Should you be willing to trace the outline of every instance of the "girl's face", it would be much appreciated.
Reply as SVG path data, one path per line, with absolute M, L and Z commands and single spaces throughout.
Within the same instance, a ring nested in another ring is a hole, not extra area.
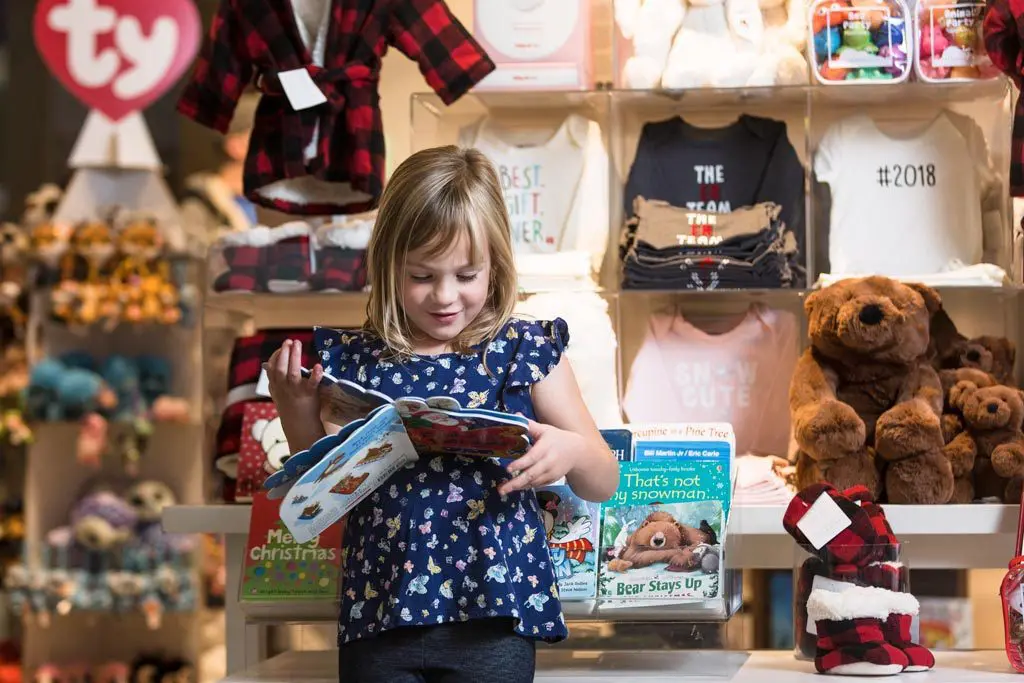
M 464 235 L 442 255 L 428 256 L 422 249 L 409 252 L 403 277 L 404 308 L 417 339 L 415 351 L 425 354 L 444 352 L 449 342 L 458 336 L 476 317 L 484 307 L 488 295 L 490 266 L 486 246 L 480 250 L 485 255 L 481 262 L 473 263 L 468 236 Z

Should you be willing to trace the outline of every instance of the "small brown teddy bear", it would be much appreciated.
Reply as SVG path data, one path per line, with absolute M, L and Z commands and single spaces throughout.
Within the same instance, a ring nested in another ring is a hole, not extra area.
M 1024 434 L 1021 430 L 1024 423 L 1024 391 L 999 384 L 980 386 L 974 382 L 965 379 L 960 381 L 949 391 L 949 403 L 960 415 L 965 431 L 958 435 L 947 445 L 946 450 L 955 470 L 965 476 L 965 465 L 973 459 L 973 486 L 969 498 L 966 485 L 960 484 L 964 490 L 959 493 L 957 502 L 966 502 L 978 498 L 995 498 L 1005 503 L 1019 502 L 1021 481 L 1024 476 Z
M 1007 338 L 984 335 L 970 339 L 963 339 L 957 342 L 938 360 L 942 369 L 970 368 L 980 370 L 991 375 L 997 383 L 1009 386 L 1016 386 L 1014 375 L 1015 353 L 1015 344 Z
M 867 487 L 876 499 L 893 503 L 938 504 L 947 502 L 953 493 L 953 470 L 943 451 L 944 443 L 940 418 L 944 399 L 938 374 L 929 362 L 930 320 L 942 305 L 937 292 L 928 286 L 902 283 L 882 276 L 847 279 L 810 294 L 805 301 L 810 345 L 798 362 L 790 385 L 790 404 L 795 440 L 801 450 L 797 456 L 797 484 L 799 488 L 823 480 L 842 490 L 859 484 Z
M 944 451 L 952 467 L 954 476 L 954 491 L 949 503 L 954 504 L 966 504 L 974 501 L 974 477 L 973 473 L 977 452 L 975 441 L 965 430 L 964 421 L 959 405 L 950 400 L 954 388 L 961 382 L 968 382 L 977 387 L 988 387 L 996 384 L 995 380 L 985 372 L 971 368 L 960 368 L 953 370 L 941 370 L 939 374 L 944 394 L 947 398 L 942 419 L 943 438 L 946 444 Z
M 616 572 L 622 572 L 634 568 L 640 568 L 663 562 L 668 564 L 667 571 L 690 571 L 701 567 L 701 558 L 694 553 L 694 547 L 702 544 L 717 545 L 716 535 L 706 521 L 702 521 L 699 529 L 681 524 L 668 512 L 658 511 L 650 514 L 635 532 L 628 537 L 623 551 L 619 557 L 608 562 L 608 570 Z

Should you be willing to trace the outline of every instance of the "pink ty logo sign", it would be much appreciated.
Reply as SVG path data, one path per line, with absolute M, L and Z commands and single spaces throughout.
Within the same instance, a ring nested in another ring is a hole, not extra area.
M 39 0 L 34 20 L 34 34 L 37 47 L 52 73 L 71 93 L 88 106 L 99 111 L 114 122 L 143 109 L 167 91 L 189 66 L 200 44 L 201 20 L 191 0 Z

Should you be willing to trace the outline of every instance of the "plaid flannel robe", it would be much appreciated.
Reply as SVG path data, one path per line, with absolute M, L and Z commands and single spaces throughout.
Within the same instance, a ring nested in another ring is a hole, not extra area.
M 1022 52 L 1022 40 L 1024 40 L 1024 0 L 988 0 L 984 18 L 983 29 L 985 48 L 994 65 L 1009 77 L 1017 87 L 1021 88 L 1024 75 L 1024 52 Z M 1018 96 L 1013 119 L 1010 167 L 1010 194 L 1014 196 L 1024 196 L 1024 104 Z
M 428 84 L 449 105 L 495 69 L 494 63 L 452 14 L 443 0 L 332 0 L 319 35 L 305 37 L 292 5 L 312 0 L 222 0 L 211 31 L 177 108 L 182 114 L 217 131 L 226 132 L 242 92 L 251 83 L 264 93 L 255 116 L 255 125 L 245 165 L 244 186 L 247 197 L 261 205 L 291 214 L 320 215 L 363 212 L 374 207 L 384 185 L 385 145 L 377 88 L 382 58 L 391 44 L 417 63 Z M 305 67 L 329 102 L 309 109 L 294 112 L 282 91 L 276 74 Z

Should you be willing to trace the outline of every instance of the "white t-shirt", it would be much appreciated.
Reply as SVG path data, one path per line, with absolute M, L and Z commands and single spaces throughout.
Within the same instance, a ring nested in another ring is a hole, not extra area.
M 556 130 L 541 126 L 503 126 L 492 118 L 484 118 L 460 131 L 459 145 L 480 149 L 492 162 L 498 171 L 511 221 L 513 242 L 522 288 L 529 290 L 554 288 L 543 286 L 531 287 L 531 281 L 590 279 L 600 269 L 609 238 L 608 159 L 599 124 L 575 114 L 563 120 Z
M 815 172 L 820 180 L 830 185 L 832 201 L 829 241 L 831 274 L 868 273 L 891 276 L 937 273 L 955 264 L 975 264 L 982 258 L 983 242 L 981 199 L 984 177 L 967 140 L 945 112 L 940 112 L 927 127 L 913 135 L 887 135 L 866 115 L 852 116 L 833 125 L 823 137 L 815 157 Z

